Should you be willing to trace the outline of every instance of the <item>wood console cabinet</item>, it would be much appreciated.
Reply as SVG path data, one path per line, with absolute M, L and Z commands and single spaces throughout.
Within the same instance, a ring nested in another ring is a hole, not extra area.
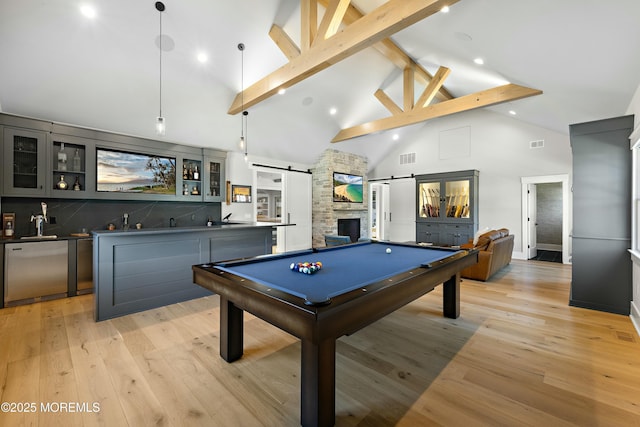
M 474 235 L 478 228 L 478 182 L 479 172 L 475 170 L 468 170 L 454 172 L 416 175 L 416 242 L 421 243 L 431 243 L 435 245 L 457 246 L 467 242 Z

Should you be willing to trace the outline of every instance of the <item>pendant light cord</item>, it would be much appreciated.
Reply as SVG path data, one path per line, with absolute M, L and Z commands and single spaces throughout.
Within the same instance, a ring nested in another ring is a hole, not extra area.
M 159 116 L 162 117 L 162 10 L 159 10 L 160 14 L 160 18 L 159 23 L 160 21 L 159 29 L 160 27 L 159 44 L 160 53 L 159 58 Z
M 244 52 L 245 46 L 243 43 L 239 43 L 237 47 L 241 52 L 241 108 L 242 112 L 241 123 L 241 141 L 243 141 L 244 147 L 244 154 L 246 160 L 247 154 L 247 120 L 248 112 L 244 110 Z

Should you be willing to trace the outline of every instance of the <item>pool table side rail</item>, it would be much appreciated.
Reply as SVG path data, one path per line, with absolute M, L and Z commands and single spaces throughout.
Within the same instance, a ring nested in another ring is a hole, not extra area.
M 300 338 L 306 335 L 306 326 L 309 322 L 313 322 L 316 317 L 316 313 L 313 307 L 304 305 L 304 299 L 289 295 L 277 290 L 268 293 L 264 292 L 265 285 L 260 284 L 225 271 L 214 269 L 206 269 L 199 266 L 193 266 L 193 282 L 219 295 L 223 298 L 231 302 L 238 308 L 248 312 L 295 336 Z M 299 299 L 299 304 L 292 303 L 290 299 Z M 279 293 L 283 297 L 278 297 Z
M 236 306 L 301 339 L 310 339 L 314 342 L 353 333 L 429 292 L 442 283 L 457 275 L 457 281 L 461 270 L 476 263 L 478 257 L 477 250 L 463 253 L 429 268 L 419 267 L 332 298 L 331 304 L 324 306 L 306 306 L 303 299 L 272 288 L 267 292 L 264 285 L 219 269 L 214 267 L 193 266 L 194 282 L 225 298 Z
M 417 268 L 373 284 L 367 287 L 367 293 L 363 292 L 359 289 L 333 298 L 332 304 L 336 304 L 337 308 L 330 311 L 330 319 L 325 319 L 322 330 L 319 334 L 318 339 L 331 338 L 337 338 L 344 335 L 352 334 L 426 294 L 453 277 L 459 282 L 461 270 L 476 263 L 478 256 L 477 252 L 472 252 L 456 258 L 447 263 L 442 263 L 431 268 Z M 357 298 L 349 295 L 353 293 L 365 293 Z M 318 317 L 323 317 L 324 313 L 320 310 Z M 443 315 L 445 309 L 443 300 Z

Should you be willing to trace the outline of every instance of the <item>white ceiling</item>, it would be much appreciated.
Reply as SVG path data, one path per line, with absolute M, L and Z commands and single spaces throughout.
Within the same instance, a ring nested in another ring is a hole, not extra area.
M 569 124 L 623 115 L 640 81 L 640 0 L 461 0 L 446 14 L 438 13 L 392 36 L 397 44 L 432 73 L 442 64 L 452 70 L 444 86 L 457 97 L 510 82 L 542 90 L 543 95 L 490 108 L 500 113 L 517 110 L 517 119 L 567 134 Z M 159 15 L 153 0 L 85 0 L 97 8 L 97 17 L 90 21 L 79 13 L 80 0 L 0 0 L 0 111 L 156 139 L 153 126 L 159 111 Z M 299 43 L 299 0 L 164 0 L 162 74 L 162 111 L 167 123 L 166 141 L 236 151 L 241 129 L 241 118 L 226 113 L 242 83 L 240 42 L 244 43 L 244 88 L 285 64 L 287 60 L 267 34 L 273 22 L 281 26 Z M 340 129 L 390 115 L 372 95 L 381 87 L 401 106 L 402 73 L 371 47 L 249 109 L 247 137 L 250 154 L 294 162 L 313 163 L 324 149 L 333 148 L 368 156 L 372 168 L 394 145 L 410 139 L 424 123 L 336 144 L 328 142 Z M 384 0 L 351 0 L 365 14 L 381 4 Z M 195 60 L 199 49 L 208 53 L 209 61 L 203 65 Z M 484 66 L 474 65 L 474 57 L 484 57 Z M 335 117 L 328 114 L 330 107 L 338 108 Z M 168 38 L 175 44 L 168 51 Z M 392 134 L 400 135 L 395 143 Z

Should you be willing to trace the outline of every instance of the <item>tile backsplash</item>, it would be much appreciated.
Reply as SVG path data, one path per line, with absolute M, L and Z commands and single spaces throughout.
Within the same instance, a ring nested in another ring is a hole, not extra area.
M 41 213 L 41 201 L 46 203 L 49 222 L 44 224 L 44 235 L 51 235 L 66 236 L 72 233 L 78 233 L 84 230 L 105 230 L 110 223 L 115 225 L 117 230 L 123 227 L 123 215 L 127 212 L 130 227 L 134 228 L 136 223 L 141 223 L 143 228 L 150 228 L 169 227 L 171 218 L 173 218 L 177 227 L 206 225 L 208 218 L 218 223 L 221 218 L 221 203 L 209 202 L 175 202 L 141 201 L 85 200 L 54 199 L 48 198 L 2 198 L 0 205 L 3 213 L 12 212 L 16 214 L 16 220 L 15 229 L 16 237 L 36 235 L 35 223 L 30 222 L 31 215 Z

